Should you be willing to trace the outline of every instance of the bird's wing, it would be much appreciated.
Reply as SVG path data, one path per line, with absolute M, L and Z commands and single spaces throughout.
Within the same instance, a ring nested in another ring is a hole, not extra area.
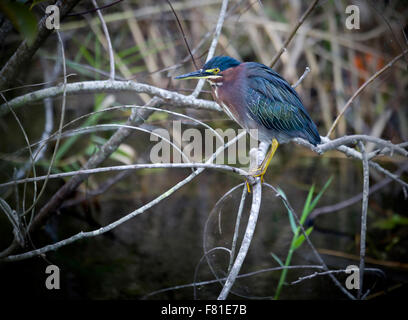
M 271 69 L 263 65 L 255 63 L 251 63 L 248 67 L 245 100 L 246 105 L 252 117 L 267 128 L 286 134 L 290 137 L 302 137 L 314 144 L 320 143 L 320 138 L 315 125 L 308 114 L 295 90 L 278 74 Z

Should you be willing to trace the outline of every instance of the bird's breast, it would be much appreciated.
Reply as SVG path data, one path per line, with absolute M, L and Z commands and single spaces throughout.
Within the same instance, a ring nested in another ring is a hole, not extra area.
M 212 92 L 214 98 L 228 116 L 246 130 L 257 129 L 257 125 L 248 113 L 245 101 L 245 80 L 243 77 L 245 73 L 241 65 L 240 66 L 223 71 L 222 75 L 223 75 L 222 79 L 218 79 L 211 84 Z
M 220 91 L 219 86 L 212 86 L 212 90 L 214 98 L 217 102 L 222 108 L 227 115 L 234 121 L 240 124 L 241 124 L 239 120 L 237 119 L 237 115 L 233 114 L 233 112 L 231 112 L 230 107 L 221 99 L 220 98 Z

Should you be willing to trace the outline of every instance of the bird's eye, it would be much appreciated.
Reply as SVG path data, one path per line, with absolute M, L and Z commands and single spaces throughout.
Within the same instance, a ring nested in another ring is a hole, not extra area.
M 218 74 L 220 71 L 220 69 L 218 68 L 215 68 L 211 69 L 207 69 L 206 72 L 214 74 Z

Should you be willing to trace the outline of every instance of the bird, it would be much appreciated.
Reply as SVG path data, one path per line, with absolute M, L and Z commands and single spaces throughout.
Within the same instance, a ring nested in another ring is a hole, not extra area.
M 213 98 L 222 108 L 227 115 L 244 129 L 250 132 L 257 128 L 257 139 L 272 145 L 260 166 L 250 174 L 255 177 L 260 177 L 262 182 L 268 167 L 279 145 L 286 143 L 296 138 L 302 138 L 315 146 L 322 142 L 316 126 L 304 106 L 298 94 L 282 76 L 266 65 L 255 62 L 241 62 L 229 56 L 215 56 L 203 65 L 201 69 L 175 77 L 175 79 L 206 79 L 211 86 Z M 247 181 L 248 192 L 251 191 Z

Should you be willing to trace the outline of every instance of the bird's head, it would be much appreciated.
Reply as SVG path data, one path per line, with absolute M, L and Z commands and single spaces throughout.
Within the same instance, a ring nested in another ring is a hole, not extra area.
M 189 73 L 175 77 L 175 79 L 206 79 L 210 81 L 213 79 L 217 79 L 222 78 L 222 72 L 230 68 L 237 66 L 242 63 L 235 59 L 228 56 L 216 56 L 210 60 L 199 70 Z

